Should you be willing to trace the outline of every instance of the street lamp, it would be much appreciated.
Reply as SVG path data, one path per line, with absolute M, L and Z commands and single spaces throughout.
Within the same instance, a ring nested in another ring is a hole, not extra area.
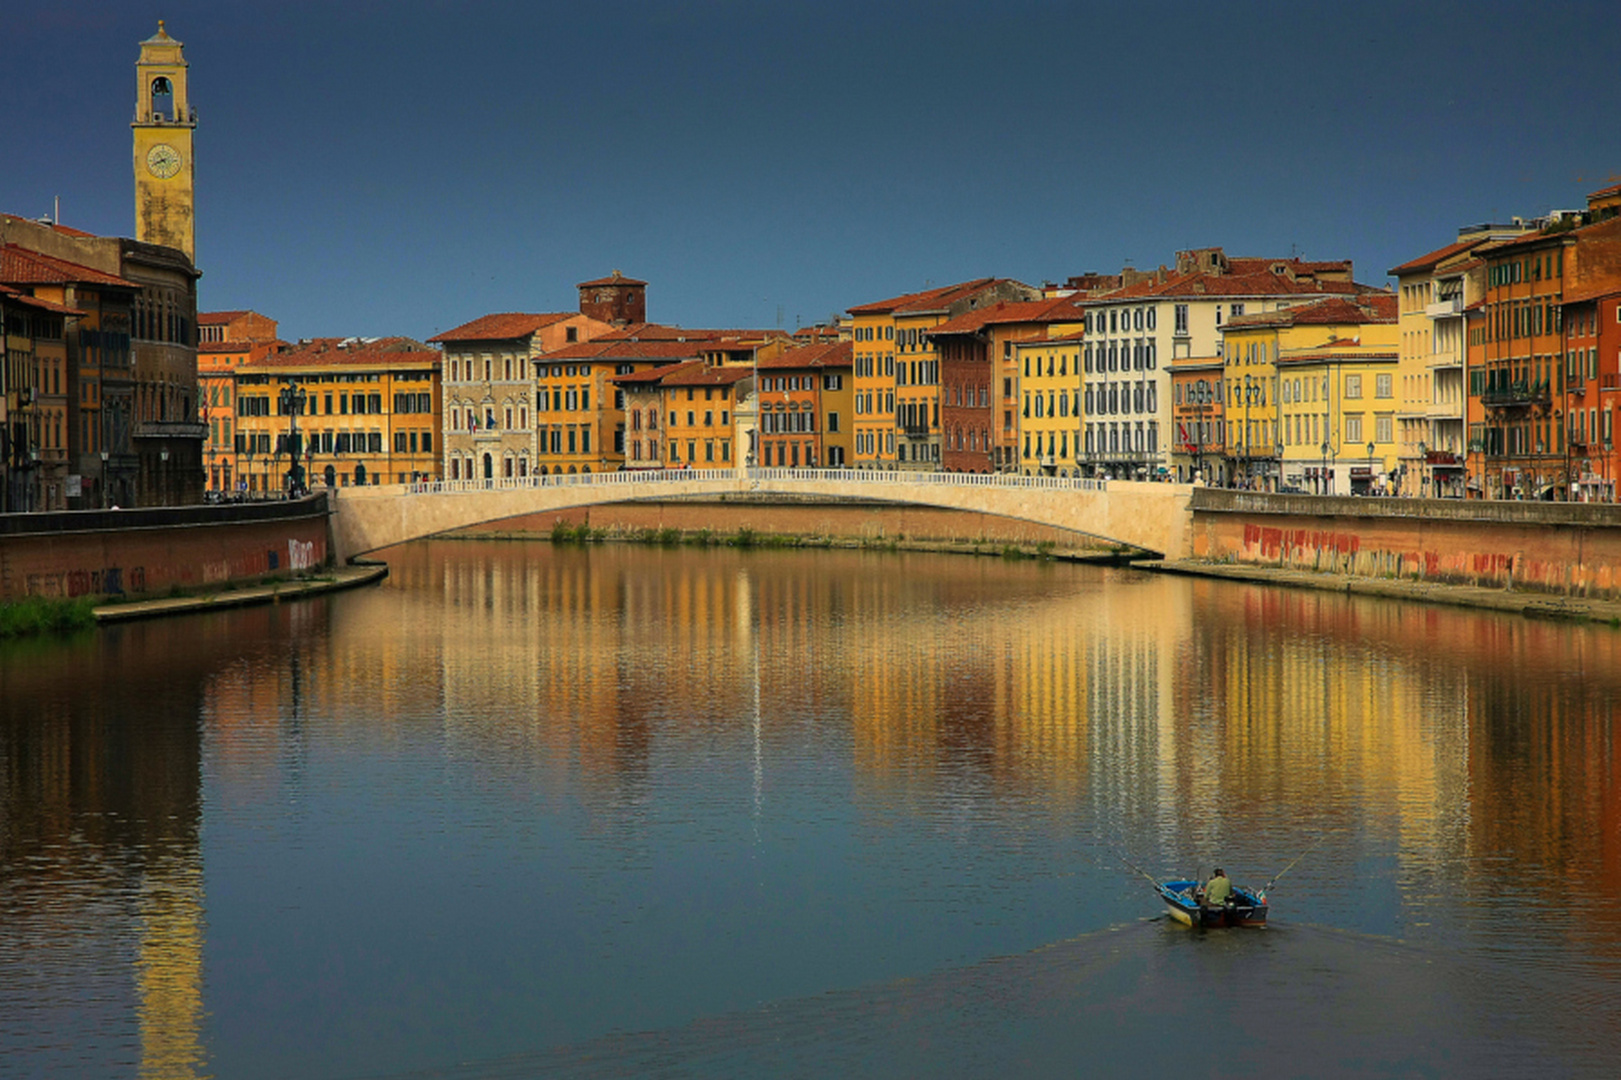
M 1320 476 L 1320 482 L 1323 488 L 1323 495 L 1333 494 L 1329 472 L 1329 457 L 1331 446 L 1329 442 L 1325 440 L 1321 445 L 1322 461 L 1322 468 Z
M 290 493 L 296 494 L 303 487 L 303 475 L 299 460 L 301 453 L 297 423 L 297 419 L 306 405 L 308 394 L 303 387 L 288 384 L 282 387 L 279 394 L 281 411 L 289 417 L 289 430 L 286 439 L 286 449 L 289 456 L 288 487 Z
M 1420 496 L 1425 496 L 1428 490 L 1429 480 L 1427 468 L 1427 444 L 1421 440 L 1418 445 L 1420 470 L 1419 474 Z
M 1368 487 L 1368 496 L 1374 495 L 1374 458 L 1376 446 L 1374 442 L 1370 441 L 1367 445 L 1369 464 Z
M 110 455 L 109 450 L 103 449 L 99 453 L 101 464 L 101 476 L 100 480 L 102 491 L 102 501 L 104 510 L 109 507 L 108 463 Z

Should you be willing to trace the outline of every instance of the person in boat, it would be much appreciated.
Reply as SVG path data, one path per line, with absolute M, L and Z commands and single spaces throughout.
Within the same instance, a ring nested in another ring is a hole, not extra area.
M 1213 907 L 1223 906 L 1232 896 L 1233 891 L 1231 882 L 1222 868 L 1216 867 L 1211 878 L 1206 884 L 1204 890 L 1204 903 Z

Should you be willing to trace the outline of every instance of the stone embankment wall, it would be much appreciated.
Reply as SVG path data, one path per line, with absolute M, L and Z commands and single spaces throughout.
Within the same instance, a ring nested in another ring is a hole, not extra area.
M 1112 550 L 1105 542 L 1078 532 L 993 515 L 899 503 L 826 503 L 782 497 L 758 497 L 701 501 L 680 499 L 595 505 L 510 518 L 461 530 L 463 536 L 484 533 L 549 535 L 555 522 L 620 532 L 671 529 L 692 533 L 707 529 L 717 534 L 733 534 L 746 529 L 762 534 L 850 539 L 877 542 L 902 539 L 928 542 L 1036 545 L 1048 542 L 1063 550 Z
M 16 600 L 26 596 L 66 597 L 159 594 L 176 587 L 190 588 L 260 579 L 268 575 L 295 573 L 328 565 L 329 549 L 326 495 L 291 502 L 8 515 L 0 516 L 0 600 Z
M 1621 505 L 1271 495 L 1196 488 L 1192 500 L 1195 559 L 1351 575 L 1530 590 L 1565 595 L 1621 600 Z

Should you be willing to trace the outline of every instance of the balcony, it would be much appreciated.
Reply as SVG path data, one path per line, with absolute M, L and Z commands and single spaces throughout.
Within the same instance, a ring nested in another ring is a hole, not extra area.
M 1461 315 L 1464 309 L 1463 300 L 1461 296 L 1442 299 L 1426 305 L 1424 313 L 1428 317 L 1432 319 Z
M 203 441 L 208 437 L 208 427 L 202 423 L 172 422 L 139 422 L 134 425 L 133 437 L 139 439 L 189 439 Z
M 1077 456 L 1079 461 L 1090 463 L 1135 462 L 1150 463 L 1159 460 L 1161 454 L 1157 451 L 1112 450 L 1108 451 L 1084 451 Z
M 1545 381 L 1530 382 L 1522 380 L 1490 387 L 1480 395 L 1482 403 L 1487 406 L 1517 406 L 1546 405 L 1552 400 L 1549 384 Z

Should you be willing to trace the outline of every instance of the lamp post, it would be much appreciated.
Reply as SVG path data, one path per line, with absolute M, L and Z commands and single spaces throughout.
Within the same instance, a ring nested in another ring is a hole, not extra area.
M 170 456 L 170 451 L 164 447 L 160 452 L 160 470 L 158 487 L 160 492 L 161 505 L 171 505 L 169 474 L 167 466 Z
M 288 384 L 282 387 L 280 393 L 280 408 L 289 418 L 289 428 L 285 444 L 289 459 L 289 467 L 287 479 L 287 493 L 296 495 L 303 488 L 303 471 L 299 463 L 301 452 L 297 420 L 308 400 L 308 394 L 303 387 Z
M 1329 442 L 1325 440 L 1321 445 L 1322 461 L 1322 468 L 1320 476 L 1320 482 L 1323 487 L 1323 494 L 1332 495 L 1332 486 L 1329 471 L 1329 456 L 1331 447 Z
M 109 505 L 108 466 L 110 454 L 108 450 L 102 449 L 99 453 L 101 464 L 101 482 L 102 509 L 107 509 Z
M 1367 445 L 1369 465 L 1368 486 L 1368 495 L 1371 496 L 1374 492 L 1374 458 L 1376 446 L 1374 442 L 1370 441 Z
M 244 470 L 244 498 L 251 498 L 254 493 L 252 484 L 253 478 L 252 468 L 254 455 L 253 451 L 249 450 L 243 454 Z M 254 436 L 249 435 L 250 439 Z
M 1427 444 L 1421 440 L 1418 445 L 1419 467 L 1419 497 L 1427 497 L 1429 482 L 1427 466 Z

